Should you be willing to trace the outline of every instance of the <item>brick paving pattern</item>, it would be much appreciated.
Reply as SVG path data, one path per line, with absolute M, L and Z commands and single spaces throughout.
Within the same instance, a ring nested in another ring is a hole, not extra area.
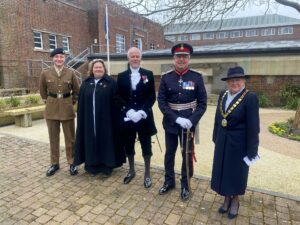
M 41 142 L 0 134 L 0 224 L 30 224 L 35 225 L 40 224 L 67 225 L 76 224 L 81 225 L 92 224 L 166 224 L 170 225 L 179 224 L 239 224 L 243 225 L 252 224 L 280 224 L 300 225 L 300 202 L 253 191 L 249 191 L 241 198 L 239 216 L 233 220 L 228 220 L 226 216 L 218 214 L 217 210 L 222 202 L 222 198 L 214 193 L 210 188 L 209 181 L 197 178 L 193 178 L 191 182 L 193 195 L 189 201 L 183 203 L 179 196 L 180 191 L 179 176 L 176 177 L 177 185 L 176 189 L 165 195 L 159 196 L 158 190 L 164 182 L 163 169 L 157 168 L 151 168 L 153 186 L 149 189 L 143 188 L 143 166 L 137 165 L 137 176 L 129 185 L 123 185 L 122 180 L 127 171 L 127 165 L 115 170 L 109 179 L 102 176 L 91 177 L 80 167 L 80 174 L 74 177 L 69 175 L 68 167 L 65 157 L 65 152 L 61 151 L 61 168 L 53 177 L 46 177 L 45 173 L 49 163 L 49 145 Z

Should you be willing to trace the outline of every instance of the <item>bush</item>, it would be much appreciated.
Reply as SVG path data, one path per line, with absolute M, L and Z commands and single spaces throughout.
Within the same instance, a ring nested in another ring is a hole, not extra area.
M 0 109 L 2 109 L 6 107 L 6 103 L 5 100 L 1 99 L 0 100 Z
M 25 101 L 26 104 L 30 105 L 35 104 L 39 104 L 40 100 L 41 100 L 40 96 L 34 95 L 30 96 L 28 96 Z
M 279 91 L 279 95 L 284 104 L 286 108 L 291 109 L 297 109 L 298 105 L 298 100 L 300 97 L 300 86 L 296 86 L 288 85 L 283 88 L 283 89 Z
M 19 99 L 15 97 L 11 96 L 9 99 L 5 99 L 6 104 L 11 106 L 12 107 L 16 107 L 20 105 L 21 103 L 20 99 Z
M 293 120 L 291 119 L 289 119 L 288 122 L 276 122 L 271 124 L 268 128 L 268 130 L 272 133 L 281 137 L 284 137 L 293 140 L 300 141 L 300 134 L 297 132 L 295 130 L 292 125 Z
M 267 107 L 271 106 L 271 102 L 270 101 L 264 93 L 258 92 L 260 93 L 257 93 L 258 98 L 259 102 L 259 106 L 262 107 Z

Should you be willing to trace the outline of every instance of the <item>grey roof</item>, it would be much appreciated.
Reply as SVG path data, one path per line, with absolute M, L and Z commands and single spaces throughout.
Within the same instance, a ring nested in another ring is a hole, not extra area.
M 220 44 L 213 45 L 197 46 L 193 47 L 194 51 L 193 55 L 211 54 L 213 53 L 217 54 L 228 53 L 228 54 L 235 53 L 251 52 L 255 53 L 260 52 L 300 52 L 300 41 L 296 40 L 291 40 L 287 41 L 275 41 L 255 42 L 251 42 Z M 171 49 L 160 49 L 158 50 L 153 50 L 143 51 L 143 57 L 148 56 L 171 55 Z
M 285 16 L 277 14 L 268 14 L 268 15 L 237 18 L 226 19 L 220 20 L 215 20 L 208 22 L 189 23 L 179 24 L 175 24 L 167 26 L 164 31 L 164 35 L 169 35 L 183 33 L 187 33 L 206 32 L 222 30 L 246 29 L 265 27 L 294 25 L 296 24 L 300 25 L 300 20 L 298 19 Z
M 300 54 L 300 41 L 292 40 L 287 41 L 276 41 L 256 42 L 219 44 L 213 45 L 193 46 L 194 51 L 193 55 L 205 56 L 206 57 L 218 55 L 224 55 L 247 54 L 269 54 L 267 53 L 276 54 Z M 171 49 L 157 49 L 155 50 L 151 50 L 143 51 L 143 58 L 147 58 L 164 57 L 171 58 Z M 112 53 L 110 56 L 111 59 L 126 59 L 127 57 L 126 53 Z M 88 57 L 89 59 L 100 58 L 106 59 L 106 53 L 101 53 L 99 54 L 94 54 Z

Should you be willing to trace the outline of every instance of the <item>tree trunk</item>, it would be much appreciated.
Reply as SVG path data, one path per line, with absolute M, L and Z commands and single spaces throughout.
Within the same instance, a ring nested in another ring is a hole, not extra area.
M 298 105 L 294 119 L 294 123 L 293 124 L 296 129 L 300 130 L 300 98 L 298 101 Z

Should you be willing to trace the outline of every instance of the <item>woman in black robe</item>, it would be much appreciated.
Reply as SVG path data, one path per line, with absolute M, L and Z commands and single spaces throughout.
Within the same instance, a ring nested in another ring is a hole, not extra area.
M 77 115 L 77 123 L 75 151 L 75 165 L 79 165 L 85 162 L 85 170 L 90 174 L 95 175 L 99 173 L 103 173 L 106 175 L 110 175 L 113 169 L 122 165 L 125 161 L 125 152 L 123 152 L 120 138 L 121 138 L 118 127 L 119 121 L 118 111 L 115 105 L 116 98 L 115 97 L 117 86 L 116 81 L 107 75 L 107 71 L 103 59 L 95 59 L 89 63 L 89 76 L 82 84 L 79 93 Z
M 246 189 L 248 177 L 249 167 L 254 161 L 258 159 L 259 131 L 259 110 L 258 99 L 254 92 L 248 91 L 245 87 L 245 83 L 248 76 L 244 74 L 243 68 L 237 66 L 228 70 L 227 77 L 221 79 L 227 82 L 228 90 L 220 94 L 216 112 L 213 135 L 213 141 L 215 144 L 215 148 L 211 184 L 211 188 L 219 194 L 224 196 L 224 204 L 218 209 L 219 213 L 228 213 L 228 218 L 233 219 L 238 215 L 239 203 L 238 195 L 244 195 Z

